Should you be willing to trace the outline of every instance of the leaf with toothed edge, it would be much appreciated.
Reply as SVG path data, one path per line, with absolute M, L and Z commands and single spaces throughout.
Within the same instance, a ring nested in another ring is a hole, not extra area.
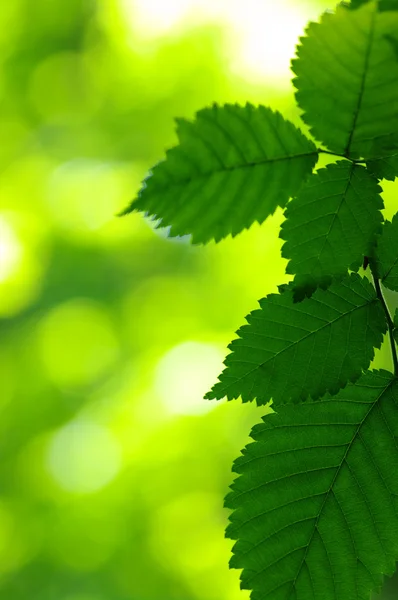
M 386 221 L 382 227 L 381 234 L 378 238 L 376 247 L 374 251 L 374 262 L 377 275 L 384 286 L 394 291 L 398 292 L 398 213 L 396 213 L 391 221 Z
M 234 236 L 255 222 L 261 223 L 280 206 L 284 207 L 291 196 L 295 195 L 316 164 L 318 152 L 313 142 L 309 140 L 291 123 L 285 120 L 280 114 L 262 106 L 256 107 L 249 104 L 245 106 L 232 105 L 216 106 L 199 111 L 194 121 L 179 120 L 177 131 L 179 145 L 167 152 L 166 160 L 155 166 L 143 186 L 138 196 L 122 214 L 126 214 L 134 210 L 141 211 L 159 220 L 159 226 L 171 226 L 170 236 L 192 235 L 192 243 L 205 243 L 211 240 L 219 241 L 229 235 Z
M 330 284 L 333 278 L 344 276 L 349 269 L 357 271 L 363 263 L 363 257 L 371 254 L 375 239 L 375 234 L 380 231 L 383 218 L 381 211 L 384 206 L 380 196 L 381 188 L 364 167 L 344 160 L 317 171 L 302 188 L 299 193 L 288 205 L 285 211 L 286 218 L 281 228 L 280 237 L 285 240 L 282 250 L 282 256 L 290 259 L 286 273 L 295 274 L 295 299 L 299 300 L 307 295 L 311 295 L 317 286 L 324 287 Z
M 394 327 L 393 332 L 393 336 L 397 344 L 398 342 L 398 309 L 396 309 L 394 315 L 393 323 Z
M 379 12 L 377 2 L 370 1 L 354 11 L 343 5 L 338 6 L 334 14 L 324 13 L 320 23 L 311 23 L 297 50 L 297 58 L 292 61 L 292 68 L 296 76 L 292 81 L 297 89 L 296 96 L 298 104 L 304 112 L 302 116 L 315 138 L 323 142 L 330 150 L 355 159 L 362 157 L 366 159 L 381 158 L 380 149 L 385 143 L 398 134 L 398 64 L 392 44 L 387 40 L 388 36 L 395 36 L 398 29 L 398 12 Z
M 310 396 L 315 400 L 327 392 L 336 393 L 350 381 L 355 381 L 369 365 L 374 355 L 374 348 L 379 348 L 387 328 L 384 311 L 373 287 L 367 279 L 353 273 L 339 282 L 335 282 L 326 290 L 318 289 L 311 298 L 295 305 L 290 284 L 280 295 L 272 294 L 260 301 L 260 309 L 252 312 L 246 318 L 248 324 L 240 328 L 237 333 L 239 337 L 229 345 L 231 352 L 224 361 L 226 367 L 219 377 L 219 381 L 205 397 L 209 399 L 234 398 L 241 397 L 243 402 L 256 399 L 258 405 L 266 404 L 272 399 L 274 405 L 305 400 Z
M 396 154 L 391 156 L 387 156 L 367 162 L 367 167 L 370 173 L 379 179 L 386 179 L 392 181 L 394 181 L 397 176 L 398 178 L 398 154 Z
M 374 147 L 379 158 L 366 161 L 367 168 L 372 175 L 379 179 L 385 179 L 393 181 L 398 175 L 398 135 L 394 134 L 385 139 L 382 143 L 381 143 Z
M 242 588 L 252 590 L 251 600 L 369 600 L 371 591 L 379 591 L 384 575 L 393 575 L 398 553 L 398 381 L 390 372 L 365 372 L 355 385 L 350 384 L 336 396 L 312 403 L 279 407 L 276 413 L 265 415 L 262 423 L 254 427 L 251 434 L 253 440 L 234 463 L 233 469 L 238 475 L 224 504 L 232 510 L 226 536 L 236 541 L 230 566 L 244 570 L 241 575 Z

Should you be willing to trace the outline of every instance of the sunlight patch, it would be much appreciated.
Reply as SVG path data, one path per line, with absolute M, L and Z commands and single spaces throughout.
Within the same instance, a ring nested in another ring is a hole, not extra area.
M 217 0 L 144 0 L 119 0 L 121 10 L 126 22 L 135 35 L 150 38 L 176 34 L 181 26 L 188 27 L 204 26 L 214 23 L 221 25 L 228 40 L 226 55 L 231 64 L 232 69 L 247 78 L 271 78 L 278 81 L 278 85 L 283 85 L 285 80 L 290 80 L 290 60 L 299 37 L 302 33 L 309 15 L 304 10 L 300 10 L 291 0 L 279 0 L 278 4 L 271 0 L 245 0 Z
M 0 214 L 0 282 L 4 282 L 10 277 L 19 269 L 22 257 L 23 251 L 22 247 L 14 230 L 4 216 Z
M 77 420 L 68 424 L 56 432 L 49 444 L 47 456 L 47 468 L 57 483 L 66 491 L 82 494 L 96 492 L 112 481 L 120 471 L 121 465 L 121 449 L 118 441 L 109 429 L 89 421 Z
M 222 366 L 223 354 L 217 346 L 212 344 L 188 341 L 174 347 L 163 356 L 157 366 L 155 380 L 155 389 L 168 411 L 172 414 L 202 414 L 208 412 L 217 406 L 217 402 L 209 402 L 202 399 L 204 395 L 216 380 Z

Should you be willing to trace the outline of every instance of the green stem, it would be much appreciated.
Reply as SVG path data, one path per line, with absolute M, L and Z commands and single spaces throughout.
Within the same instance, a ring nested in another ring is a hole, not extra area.
M 381 302 L 387 319 L 389 335 L 392 354 L 393 363 L 394 367 L 394 373 L 397 378 L 398 376 L 398 363 L 397 350 L 395 341 L 393 333 L 394 328 L 394 324 L 383 294 L 380 283 L 379 279 L 375 275 L 372 270 L 372 275 L 376 291 L 377 296 Z

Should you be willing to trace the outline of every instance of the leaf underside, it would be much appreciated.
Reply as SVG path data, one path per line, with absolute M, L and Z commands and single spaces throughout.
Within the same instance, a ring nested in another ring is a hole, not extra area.
M 376 271 L 379 278 L 386 287 L 394 291 L 398 291 L 398 213 L 393 217 L 392 222 L 386 221 L 383 225 L 381 234 L 378 239 L 375 254 L 375 259 Z
M 297 59 L 292 60 L 292 69 L 297 76 L 292 80 L 297 89 L 296 96 L 299 105 L 304 112 L 303 117 L 315 138 L 323 142 L 330 150 L 355 159 L 362 157 L 368 159 L 384 157 L 384 148 L 390 147 L 389 155 L 394 153 L 391 146 L 397 147 L 398 137 L 398 63 L 393 46 L 388 37 L 397 38 L 398 12 L 379 12 L 377 2 L 370 2 L 353 11 L 340 4 L 334 14 L 324 13 L 320 23 L 311 23 L 297 50 Z
M 259 406 L 273 400 L 274 405 L 305 400 L 310 396 L 315 400 L 327 392 L 335 393 L 349 381 L 353 381 L 360 377 L 362 370 L 368 368 L 374 354 L 374 348 L 381 346 L 383 335 L 386 331 L 386 323 L 383 309 L 370 282 L 356 274 L 351 274 L 339 282 L 335 282 L 326 290 L 318 289 L 313 296 L 296 304 L 290 284 L 281 295 L 273 294 L 260 301 L 260 309 L 252 312 L 246 317 L 248 324 L 240 328 L 237 333 L 239 337 L 230 344 L 231 352 L 224 361 L 226 368 L 219 377 L 219 381 L 205 397 L 209 399 L 226 397 L 230 399 L 241 397 L 243 402 L 256 399 Z
M 363 263 L 363 257 L 370 254 L 374 244 L 376 234 L 380 229 L 383 218 L 381 212 L 383 202 L 379 194 L 382 190 L 364 167 L 345 161 L 341 161 L 336 164 L 329 165 L 312 176 L 296 197 L 288 205 L 285 211 L 286 219 L 282 226 L 280 235 L 286 242 L 282 249 L 282 256 L 290 259 L 287 268 L 288 273 L 296 274 L 295 280 L 296 296 L 300 293 L 299 299 L 312 293 L 316 287 L 330 284 L 332 278 L 340 277 L 347 273 L 348 268 L 357 271 Z
M 379 591 L 383 575 L 391 575 L 395 569 L 395 560 L 398 554 L 398 383 L 391 373 L 381 372 L 366 372 L 355 385 L 350 384 L 335 397 L 313 403 L 279 407 L 277 413 L 267 415 L 252 431 L 253 443 L 249 444 L 234 464 L 234 469 L 239 475 L 226 499 L 226 507 L 233 509 L 226 535 L 236 541 L 230 566 L 242 569 L 242 588 L 253 590 L 251 600 L 369 600 L 371 591 Z
M 136 210 L 141 211 L 159 220 L 159 226 L 171 226 L 170 236 L 192 235 L 192 243 L 204 243 L 213 239 L 217 242 L 230 234 L 234 236 L 257 221 L 261 223 L 279 206 L 284 207 L 291 196 L 295 195 L 316 164 L 318 154 L 315 145 L 309 140 L 291 123 L 285 120 L 280 114 L 262 106 L 256 107 L 249 104 L 245 106 L 232 105 L 216 106 L 199 111 L 194 122 L 179 119 L 177 131 L 179 145 L 167 152 L 166 160 L 154 167 L 137 197 L 123 214 Z

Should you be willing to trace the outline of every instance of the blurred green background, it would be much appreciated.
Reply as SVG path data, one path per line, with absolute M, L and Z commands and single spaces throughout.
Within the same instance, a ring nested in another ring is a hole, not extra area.
M 201 398 L 217 377 L 230 339 L 258 300 L 286 280 L 278 236 L 281 210 L 264 224 L 216 246 L 192 247 L 187 239 L 171 239 L 138 214 L 120 219 L 114 215 L 130 201 L 148 170 L 175 141 L 173 116 L 192 117 L 196 110 L 213 102 L 264 102 L 298 123 L 288 64 L 304 25 L 333 3 L 321 0 L 3 0 L 0 4 L 0 395 L 0 599 L 10 600 L 245 600 L 249 595 L 239 590 L 239 572 L 228 570 L 231 542 L 223 538 L 228 514 L 221 502 L 232 479 L 231 464 L 247 441 L 250 427 L 265 411 L 235 402 L 205 402 Z M 385 185 L 386 216 L 397 210 L 392 184 Z M 381 349 L 376 365 L 389 367 L 388 349 Z

